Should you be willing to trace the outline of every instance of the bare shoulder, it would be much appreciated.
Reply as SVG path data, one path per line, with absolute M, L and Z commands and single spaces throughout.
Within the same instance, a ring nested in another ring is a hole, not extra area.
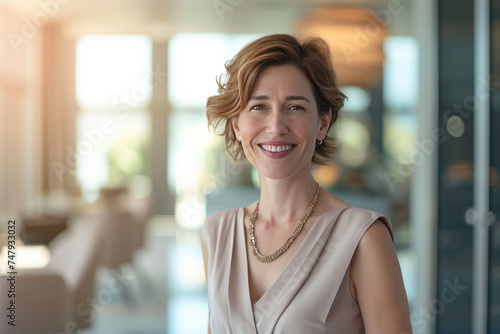
M 256 201 L 245 207 L 243 207 L 244 213 L 244 225 L 247 226 L 249 225 L 249 220 L 255 209 L 257 204 L 257 201 Z
M 245 214 L 245 216 L 250 215 L 252 214 L 255 209 L 256 205 L 257 205 L 257 201 L 254 202 L 245 207 L 243 207 Z
M 323 189 L 320 194 L 320 200 L 317 206 L 313 215 L 314 216 L 318 216 L 328 211 L 341 208 L 344 207 L 350 206 L 350 205 L 336 196 Z
M 404 331 L 411 332 L 407 297 L 399 264 L 392 238 L 387 226 L 381 220 L 377 218 L 366 231 L 360 241 L 352 259 L 350 275 L 355 286 L 357 298 L 365 324 L 366 332 L 398 333 Z M 379 312 L 382 308 L 385 312 Z
M 375 248 L 380 247 L 389 246 L 389 248 L 394 249 L 393 241 L 392 240 L 391 235 L 386 224 L 379 219 L 376 219 L 371 225 L 364 234 L 359 244 L 358 248 L 362 247 L 367 248 L 365 247 Z
M 362 237 L 357 247 L 351 262 L 351 275 L 357 287 L 360 280 L 359 278 L 364 277 L 364 274 L 369 272 L 373 273 L 382 270 L 387 267 L 397 268 L 399 271 L 399 265 L 391 235 L 386 225 L 379 219 L 377 219 L 370 225 Z

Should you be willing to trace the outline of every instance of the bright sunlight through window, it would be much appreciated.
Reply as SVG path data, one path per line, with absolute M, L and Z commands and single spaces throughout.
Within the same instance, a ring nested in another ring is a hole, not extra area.
M 144 175 L 145 171 L 143 152 L 148 143 L 150 130 L 148 107 L 154 86 L 151 40 L 146 36 L 135 35 L 129 36 L 106 36 L 88 35 L 81 38 L 78 42 L 76 50 L 76 97 L 80 109 L 77 118 L 76 156 L 77 166 L 77 179 L 81 187 L 84 198 L 89 201 L 97 199 L 100 189 L 107 187 L 126 187 L 138 176 Z
M 151 91 L 152 71 L 152 49 L 151 40 L 146 36 L 137 35 L 131 36 L 105 36 L 89 35 L 81 38 L 78 42 L 76 50 L 76 95 L 79 105 L 84 109 L 110 109 L 117 100 L 129 100 L 130 107 L 136 109 L 142 108 L 151 100 Z

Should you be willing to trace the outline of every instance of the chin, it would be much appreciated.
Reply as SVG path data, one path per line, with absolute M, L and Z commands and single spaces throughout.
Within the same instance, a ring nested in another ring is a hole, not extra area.
M 279 166 L 274 166 L 271 168 L 261 169 L 257 168 L 258 172 L 259 171 L 259 176 L 274 180 L 279 180 L 288 179 L 299 173 L 299 171 L 297 170 L 291 170 L 286 167 L 290 167 L 290 164 L 287 164 L 287 166 L 277 167 Z

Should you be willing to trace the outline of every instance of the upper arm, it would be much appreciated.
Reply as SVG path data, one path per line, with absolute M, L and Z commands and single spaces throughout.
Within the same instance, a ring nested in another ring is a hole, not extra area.
M 408 303 L 399 264 L 390 234 L 383 222 L 377 219 L 368 229 L 363 236 L 358 246 L 351 262 L 351 276 L 356 288 L 357 298 L 362 315 L 366 334 L 379 333 L 412 333 L 411 327 Z

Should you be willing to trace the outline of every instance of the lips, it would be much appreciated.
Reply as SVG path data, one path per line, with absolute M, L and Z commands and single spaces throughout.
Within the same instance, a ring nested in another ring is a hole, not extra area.
M 294 147 L 291 145 L 259 145 L 260 147 L 269 152 L 282 152 L 287 151 L 292 149 Z
M 287 142 L 266 142 L 258 144 L 258 145 L 266 156 L 276 159 L 277 158 L 281 158 L 289 154 L 289 153 L 298 145 Z

